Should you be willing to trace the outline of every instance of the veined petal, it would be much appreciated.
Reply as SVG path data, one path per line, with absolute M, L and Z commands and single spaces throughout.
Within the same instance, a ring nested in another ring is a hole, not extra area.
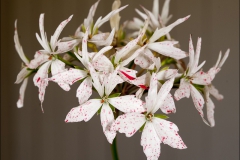
M 122 115 L 121 115 L 117 117 L 117 118 L 113 124 L 112 126 L 112 130 L 117 131 L 119 131 L 121 133 L 125 133 L 126 136 L 129 137 L 133 136 L 137 131 L 138 130 L 140 129 L 142 125 L 146 122 L 145 115 L 138 113 L 127 113 Z
M 195 74 L 193 76 L 191 80 L 192 83 L 196 84 L 205 85 L 209 85 L 211 83 L 212 79 L 210 75 L 202 71 L 200 71 Z
M 163 41 L 165 42 L 160 42 L 150 43 L 148 44 L 148 48 L 155 51 L 160 54 L 170 57 L 171 57 L 178 60 L 179 59 L 185 58 L 188 55 L 185 52 L 178 48 L 177 48 L 173 46 L 179 42 L 173 41 Z
M 156 104 L 154 106 L 153 111 L 152 109 L 151 113 L 155 113 L 164 103 L 164 101 L 167 97 L 169 93 L 172 88 L 173 84 L 173 82 L 175 78 L 171 78 L 162 85 L 158 93 L 156 98 L 157 98 Z
M 193 101 L 193 102 L 201 117 L 205 116 L 203 115 L 203 111 L 202 110 L 205 102 L 204 101 L 203 97 L 196 88 L 192 85 L 190 85 L 191 94 Z
M 91 77 L 87 77 L 80 85 L 77 90 L 76 97 L 78 97 L 78 100 L 80 105 L 86 102 L 92 94 L 92 79 Z
M 100 115 L 101 119 L 101 124 L 103 128 L 103 131 L 108 141 L 108 142 L 112 144 L 112 142 L 116 135 L 116 131 L 112 130 L 111 129 L 112 125 L 114 121 L 114 116 L 112 111 L 110 107 L 107 103 L 103 103 Z
M 163 105 L 160 107 L 161 111 L 166 114 L 173 113 L 177 112 L 176 111 L 176 109 L 174 101 L 172 95 L 169 93 L 164 101 Z
M 53 76 L 57 74 L 61 73 L 67 70 L 65 67 L 65 63 L 57 59 L 56 59 L 52 61 L 51 68 L 51 72 Z
M 73 15 L 72 14 L 69 18 L 60 23 L 60 24 L 57 28 L 53 36 L 51 36 L 51 39 L 50 44 L 53 52 L 54 50 L 55 52 L 55 47 L 57 46 L 57 42 L 60 35 L 63 29 L 72 18 Z M 60 53 L 59 51 L 58 53 Z
M 176 69 L 166 69 L 168 70 L 163 70 L 157 73 L 157 79 L 160 80 L 165 80 L 169 79 L 173 77 L 177 74 L 178 70 Z
M 77 45 L 79 44 L 79 39 L 72 39 L 74 40 L 64 41 L 60 41 L 56 43 L 56 45 L 58 48 L 56 52 L 54 52 L 55 54 L 64 53 L 71 50 Z
M 24 99 L 25 92 L 28 81 L 28 78 L 25 78 L 20 88 L 19 93 L 19 98 L 17 102 L 17 106 L 18 108 L 22 108 L 23 107 Z
M 179 131 L 177 126 L 173 123 L 169 121 L 163 120 L 165 119 L 155 118 L 155 116 L 152 120 L 152 123 L 156 132 L 158 136 L 158 137 L 162 143 L 167 144 L 172 147 L 175 148 L 180 149 L 184 149 L 188 148 L 186 146 L 179 135 L 178 132 Z
M 23 49 L 20 43 L 17 29 L 17 19 L 15 22 L 15 26 L 14 37 L 15 47 L 20 57 L 25 64 L 28 64 L 29 62 L 29 61 L 26 57 L 23 51 Z
M 158 136 L 152 123 L 148 121 L 147 121 L 143 131 L 142 133 L 141 140 L 141 146 L 143 146 L 143 151 L 145 154 L 148 160 L 157 160 L 160 155 L 160 144 L 161 142 Z
M 86 77 L 87 75 L 86 71 L 81 70 L 77 69 L 72 69 L 72 68 L 67 71 L 63 72 L 60 73 L 55 75 L 48 79 L 49 81 L 53 81 L 59 84 L 60 87 L 66 91 L 69 91 L 70 90 L 70 86 L 68 85 L 71 85 L 76 82 Z
M 184 79 L 182 77 L 180 84 L 179 89 L 176 90 L 174 96 L 174 97 L 177 101 L 185 97 L 189 98 L 190 94 L 190 86 L 189 82 L 188 82 Z
M 191 15 L 187 16 L 183 18 L 181 18 L 176 21 L 168 26 L 160 29 L 156 29 L 154 33 L 150 39 L 149 38 L 149 43 L 155 42 L 157 40 L 164 35 L 166 35 L 168 33 L 176 26 L 187 20 L 190 16 Z
M 34 54 L 34 59 L 30 61 L 29 65 L 28 63 L 28 68 L 34 69 L 38 67 L 40 65 L 47 61 L 49 61 L 49 57 L 50 57 L 47 53 L 46 55 L 46 51 L 37 51 L 35 55 Z
M 110 98 L 108 100 L 109 103 L 119 110 L 125 113 L 130 113 L 132 112 L 141 113 L 145 111 L 145 107 L 144 109 L 143 104 L 142 100 L 141 100 L 137 98 L 133 95 L 125 95 L 127 96 L 122 96 L 118 97 Z
M 27 70 L 27 67 L 24 67 L 19 73 L 17 76 L 17 78 L 15 82 L 17 84 L 21 83 L 24 79 L 31 71 Z

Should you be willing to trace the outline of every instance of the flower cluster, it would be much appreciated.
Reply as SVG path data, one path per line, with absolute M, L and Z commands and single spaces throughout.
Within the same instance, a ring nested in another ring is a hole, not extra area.
M 35 52 L 34 59 L 30 60 L 26 57 L 20 44 L 17 29 L 17 20 L 15 23 L 15 31 L 14 38 L 16 50 L 24 63 L 15 83 L 22 83 L 17 107 L 19 108 L 23 107 L 24 95 L 29 76 L 34 75 L 33 79 L 34 85 L 38 87 L 42 111 L 45 92 L 49 82 L 56 82 L 64 91 L 69 91 L 72 84 L 76 83 L 80 84 L 76 92 L 76 97 L 78 98 L 79 106 L 72 108 L 66 117 L 65 122 L 72 122 L 89 121 L 96 113 L 100 115 L 100 119 L 103 130 L 108 142 L 112 143 L 118 132 L 125 133 L 127 137 L 133 136 L 138 130 L 142 132 L 141 141 L 142 147 L 147 159 L 157 159 L 160 155 L 160 143 L 167 144 L 174 148 L 185 149 L 186 146 L 178 133 L 178 127 L 173 123 L 166 120 L 169 114 L 176 112 L 174 99 L 177 101 L 185 97 L 192 97 L 193 103 L 204 122 L 211 127 L 215 126 L 214 115 L 214 104 L 209 95 L 213 96 L 220 101 L 223 97 L 211 83 L 229 55 L 229 48 L 224 55 L 220 52 L 219 56 L 215 65 L 206 72 L 202 70 L 205 61 L 198 66 L 201 47 L 201 38 L 198 38 L 195 52 L 191 37 L 189 41 L 189 51 L 185 52 L 179 48 L 178 42 L 171 38 L 170 31 L 188 19 L 190 15 L 179 19 L 169 25 L 168 23 L 172 15 L 169 15 L 169 4 L 170 0 L 165 0 L 160 16 L 158 0 L 154 0 L 152 12 L 142 6 L 143 12 L 137 9 L 135 10 L 143 20 L 137 18 L 120 24 L 120 17 L 119 12 L 126 8 L 128 5 L 121 7 L 121 0 L 115 0 L 112 6 L 112 11 L 104 17 L 100 17 L 94 22 L 94 17 L 99 1 L 98 1 L 91 7 L 88 15 L 72 36 L 66 37 L 59 39 L 60 34 L 64 28 L 71 20 L 72 16 L 60 23 L 55 32 L 48 42 L 47 35 L 44 30 L 44 14 L 40 14 L 39 23 L 40 35 L 36 33 L 37 39 L 43 48 Z M 101 32 L 100 27 L 110 20 L 111 31 L 107 32 Z M 190 62 L 186 66 L 182 59 L 188 57 Z M 206 103 L 207 120 L 205 119 L 203 109 Z M 98 93 L 99 97 L 91 97 L 93 91 Z M 157 114 L 157 110 L 161 110 L 164 114 Z M 176 89 L 173 96 L 169 91 Z M 127 32 L 127 30 L 133 30 L 133 32 Z

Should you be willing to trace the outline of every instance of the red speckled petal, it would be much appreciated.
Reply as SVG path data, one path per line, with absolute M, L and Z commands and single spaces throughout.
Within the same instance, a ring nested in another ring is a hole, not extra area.
M 175 76 L 178 71 L 177 69 L 166 69 L 168 70 L 164 70 L 157 73 L 157 79 L 160 80 L 166 80 L 171 78 Z
M 66 68 L 65 70 L 65 63 L 57 59 L 53 61 L 52 62 L 51 67 L 51 71 L 52 75 L 55 75 L 63 72 L 67 70 Z
M 114 71 L 114 68 L 110 60 L 104 55 L 100 55 L 99 57 L 92 61 L 93 68 L 94 67 L 96 70 L 104 72 L 105 73 L 110 73 Z
M 112 130 L 111 129 L 112 125 L 114 121 L 114 116 L 112 111 L 108 104 L 104 103 L 102 107 L 100 116 L 101 118 L 101 124 L 103 128 L 103 131 L 108 141 L 108 142 L 112 144 L 112 142 L 116 135 L 116 131 Z
M 145 115 L 138 113 L 127 113 L 118 117 L 113 124 L 112 127 L 113 130 L 118 131 L 121 133 L 125 133 L 126 136 L 129 137 L 133 136 L 142 125 L 146 122 Z
M 28 68 L 34 69 L 38 67 L 40 65 L 47 61 L 49 61 L 49 55 L 45 54 L 48 52 L 44 51 L 37 51 L 34 56 L 34 59 L 30 61 L 29 65 L 28 63 Z
M 143 146 L 143 151 L 145 154 L 148 160 L 157 160 L 160 155 L 160 140 L 158 136 L 152 123 L 150 122 L 146 122 L 146 124 L 142 133 L 141 140 L 141 146 Z
M 179 59 L 185 58 L 188 55 L 185 52 L 178 48 L 177 48 L 173 46 L 179 42 L 173 41 L 163 41 L 165 42 L 160 42 L 152 43 L 148 44 L 148 48 L 155 51 L 160 54 L 170 57 L 171 57 L 178 60 Z
M 69 69 L 69 70 L 55 75 L 50 78 L 49 77 L 49 81 L 53 81 L 59 84 L 60 87 L 66 91 L 69 91 L 70 89 L 69 85 L 71 85 L 76 82 L 86 77 L 87 75 L 86 71 L 81 70 L 77 69 Z
M 86 102 L 92 94 L 92 79 L 91 77 L 87 77 L 80 85 L 77 90 L 76 97 L 78 97 L 79 103 L 80 105 Z
M 64 53 L 71 50 L 77 45 L 79 44 L 79 40 L 77 39 L 72 39 L 74 40 L 63 41 L 59 41 L 57 44 L 58 49 L 57 50 L 55 53 L 56 54 L 60 53 Z
M 204 102 L 205 104 L 203 97 L 197 89 L 192 85 L 190 85 L 192 99 L 193 99 L 194 104 L 200 115 L 201 117 L 205 116 L 203 114 L 202 108 L 203 110 Z
M 181 79 L 180 85 L 179 89 L 176 90 L 174 96 L 175 99 L 178 100 L 179 100 L 185 97 L 189 98 L 190 94 L 190 86 L 189 82 L 186 82 L 185 79 Z
M 214 111 L 215 106 L 213 102 L 209 96 L 206 101 L 207 114 L 207 118 L 211 127 L 214 127 L 215 126 Z
M 90 100 L 78 107 L 72 108 L 71 110 L 66 117 L 65 122 L 78 122 L 84 120 L 85 122 L 89 121 L 102 105 L 101 100 L 99 99 L 92 99 Z
M 193 75 L 191 82 L 195 84 L 205 85 L 209 85 L 211 83 L 212 79 L 210 75 L 202 71 L 201 71 L 197 72 L 197 73 Z
M 156 132 L 158 136 L 158 137 L 162 143 L 167 144 L 172 147 L 174 148 L 181 149 L 185 149 L 187 148 L 183 141 L 182 140 L 178 133 L 178 127 L 173 123 L 169 121 L 164 120 L 159 118 L 153 118 L 152 121 L 152 123 Z
M 164 101 L 163 105 L 160 107 L 161 111 L 166 114 L 173 113 L 177 112 L 176 111 L 175 103 L 174 102 L 172 95 L 171 96 L 170 92 Z
M 134 112 L 141 113 L 145 111 L 145 109 L 144 109 L 142 100 L 141 100 L 137 98 L 133 95 L 125 95 L 127 96 L 122 96 L 113 98 L 109 98 L 108 102 L 116 108 L 121 111 L 127 113 Z
M 58 39 L 63 29 L 72 18 L 73 15 L 72 14 L 69 18 L 61 22 L 55 31 L 54 35 L 52 36 L 51 37 L 50 46 L 51 44 L 51 49 L 54 51 L 57 44 Z M 59 51 L 58 53 L 60 53 Z

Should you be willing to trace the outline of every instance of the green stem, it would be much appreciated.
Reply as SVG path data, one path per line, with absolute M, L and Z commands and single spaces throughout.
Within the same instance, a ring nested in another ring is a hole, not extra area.
M 112 156 L 113 160 L 119 160 L 117 150 L 117 140 L 116 139 L 118 137 L 114 137 L 116 138 L 113 140 L 112 146 L 111 144 L 111 148 Z

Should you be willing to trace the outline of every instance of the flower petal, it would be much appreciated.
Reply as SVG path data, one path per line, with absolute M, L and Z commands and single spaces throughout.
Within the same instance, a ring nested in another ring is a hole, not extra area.
M 190 86 L 189 82 L 185 81 L 185 79 L 181 79 L 179 89 L 176 90 L 174 96 L 174 97 L 177 101 L 185 97 L 189 98 L 190 94 Z
M 122 78 L 121 77 L 117 75 L 117 70 L 113 71 L 115 72 L 109 74 L 108 77 L 107 77 L 104 79 L 105 93 L 108 97 L 117 85 L 118 84 L 122 83 L 124 82 Z
M 110 34 L 104 35 L 107 33 L 100 33 L 100 35 L 98 34 L 93 36 L 91 40 L 88 41 L 91 42 L 97 45 L 98 46 L 110 46 L 112 44 L 115 33 L 115 29 L 113 28 Z M 101 37 L 95 37 L 99 35 Z
M 141 140 L 141 146 L 143 146 L 143 151 L 145 154 L 148 160 L 157 160 L 160 155 L 160 140 L 158 136 L 152 123 L 148 121 L 147 121 L 143 131 L 142 133 Z
M 30 61 L 29 65 L 28 63 L 28 68 L 34 69 L 41 65 L 42 64 L 47 61 L 49 61 L 49 58 L 50 56 L 46 54 L 48 52 L 44 51 L 37 51 L 34 56 L 34 59 Z
M 193 98 L 193 102 L 201 117 L 205 116 L 203 115 L 203 111 L 202 110 L 205 102 L 204 101 L 203 97 L 196 88 L 192 85 L 190 85 L 192 100 Z
M 160 29 L 156 29 L 154 33 L 150 39 L 149 38 L 149 43 L 155 42 L 157 40 L 164 35 L 166 35 L 168 33 L 176 26 L 187 20 L 190 16 L 191 15 L 187 16 L 183 18 L 181 18 L 176 21 L 168 26 Z
M 73 108 L 71 110 L 66 117 L 65 122 L 78 122 L 84 120 L 85 122 L 89 121 L 102 105 L 101 100 L 99 99 L 92 99 L 88 101 L 80 106 Z
M 91 77 L 87 77 L 80 85 L 77 90 L 76 97 L 78 97 L 78 100 L 80 105 L 86 102 L 92 94 L 92 79 Z
M 142 125 L 146 122 L 145 115 L 137 113 L 128 113 L 118 116 L 114 123 L 113 122 L 112 128 L 113 130 L 118 131 L 121 133 L 125 133 L 126 136 L 129 137 L 133 136 L 136 132 L 136 131 L 140 129 Z
M 89 11 L 88 16 L 85 20 L 84 18 L 84 26 L 85 28 L 90 27 L 91 27 L 91 26 L 93 22 L 93 18 L 95 14 L 95 12 L 97 8 L 99 1 L 99 0 L 97 2 L 92 5 Z
M 116 131 L 112 130 L 111 129 L 112 125 L 114 121 L 114 116 L 112 111 L 108 104 L 104 103 L 103 103 L 100 115 L 101 119 L 101 124 L 103 128 L 103 131 L 108 141 L 108 142 L 112 144 L 113 140 L 114 139 L 116 135 Z
M 192 83 L 202 85 L 209 85 L 211 83 L 212 79 L 210 75 L 202 71 L 198 71 L 200 72 L 195 73 L 192 78 L 191 81 Z
M 56 44 L 57 48 L 58 48 L 56 52 L 54 52 L 55 54 L 64 53 L 71 50 L 77 45 L 79 44 L 79 39 L 75 39 L 71 40 L 60 41 Z
M 119 72 L 118 72 L 122 79 L 125 81 L 131 82 L 132 79 L 133 81 L 136 77 L 136 75 L 137 71 L 135 70 L 129 69 L 125 67 L 121 67 L 119 70 Z
M 160 107 L 161 111 L 166 114 L 173 113 L 177 112 L 176 111 L 176 109 L 174 101 L 172 95 L 169 93 L 164 101 L 163 105 Z
M 20 57 L 25 64 L 28 64 L 29 62 L 29 61 L 26 57 L 23 51 L 23 49 L 20 43 L 17 29 L 17 19 L 15 22 L 15 26 L 14 37 L 15 47 Z
M 66 91 L 69 91 L 70 89 L 69 85 L 71 85 L 80 80 L 86 77 L 87 75 L 86 71 L 81 70 L 77 69 L 73 69 L 71 67 L 68 71 L 62 72 L 53 76 L 47 80 L 52 81 L 53 81 L 59 84 L 60 87 Z
M 72 14 L 69 18 L 60 23 L 55 32 L 53 36 L 51 36 L 51 40 L 50 43 L 52 51 L 55 51 L 55 47 L 56 49 L 58 39 L 63 29 L 72 18 L 73 15 Z M 69 43 L 68 45 L 70 45 Z M 59 45 L 58 47 L 60 47 Z M 58 53 L 60 53 L 59 51 Z M 62 48 L 62 45 L 61 46 Z
M 158 136 L 158 137 L 162 143 L 167 144 L 172 147 L 174 148 L 181 149 L 185 149 L 187 148 L 183 141 L 182 140 L 178 133 L 178 127 L 173 123 L 169 121 L 164 120 L 159 118 L 153 118 L 152 121 L 152 123 L 156 132 Z
M 28 74 L 32 71 L 27 70 L 27 67 L 25 67 L 18 73 L 17 78 L 15 82 L 17 84 L 21 83 L 27 75 L 30 75 Z
M 115 28 L 117 32 L 119 28 L 119 23 L 121 16 L 120 18 L 119 13 L 116 14 L 110 18 L 110 25 L 112 29 Z M 119 0 L 115 0 L 112 5 L 112 10 L 115 10 L 119 8 L 121 4 L 121 1 Z
M 206 101 L 207 116 L 207 118 L 211 127 L 214 127 L 215 125 L 214 112 L 215 106 L 213 102 L 209 96 Z
M 162 85 L 157 95 L 157 97 L 155 96 L 157 100 L 156 103 L 155 105 L 154 103 L 154 107 L 152 111 L 151 112 L 151 113 L 155 113 L 164 103 L 164 102 L 167 97 L 169 93 L 172 88 L 173 84 L 173 82 L 175 78 L 171 78 Z
M 61 73 L 67 70 L 65 67 L 65 63 L 57 59 L 55 60 L 53 60 L 51 66 L 51 72 L 53 76 L 57 74 Z
M 157 98 L 156 100 L 157 92 L 157 80 L 156 73 L 153 73 L 151 77 L 150 86 L 149 85 L 148 96 L 147 95 L 146 99 L 147 113 L 149 113 L 153 110 L 154 106 L 155 103 L 156 105 Z
M 99 55 L 101 56 L 97 56 L 99 57 L 97 58 L 93 60 L 92 59 L 92 64 L 95 69 L 102 72 L 107 74 L 108 73 L 112 73 L 114 70 L 113 64 L 111 62 L 105 55 Z
M 217 89 L 212 85 L 210 85 L 208 86 L 209 92 L 212 96 L 213 96 L 218 100 L 222 100 L 223 99 L 223 95 L 221 95 Z
M 19 93 L 19 98 L 17 102 L 17 106 L 18 108 L 22 108 L 23 107 L 24 99 L 25 92 L 28 81 L 28 78 L 25 78 L 20 88 Z
M 119 110 L 125 113 L 129 113 L 134 112 L 141 113 L 145 111 L 145 109 L 144 109 L 142 100 L 141 100 L 137 98 L 133 95 L 125 95 L 127 96 L 122 96 L 118 97 L 110 98 L 108 100 L 109 103 Z
M 175 76 L 178 71 L 177 69 L 166 69 L 168 70 L 163 70 L 157 73 L 157 79 L 160 80 L 166 80 L 171 78 Z
M 163 42 L 157 42 L 148 44 L 148 48 L 155 51 L 160 54 L 170 57 L 171 57 L 178 60 L 179 59 L 185 58 L 188 55 L 185 52 L 178 48 L 177 48 L 173 46 L 179 42 L 173 41 L 165 41 Z

